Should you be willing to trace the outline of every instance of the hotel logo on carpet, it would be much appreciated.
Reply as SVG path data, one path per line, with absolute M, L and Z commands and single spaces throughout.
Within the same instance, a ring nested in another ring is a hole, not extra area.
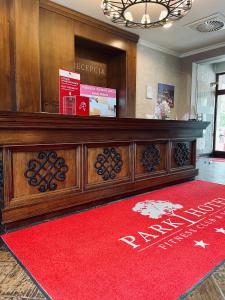
M 147 200 L 137 203 L 132 209 L 133 212 L 138 213 L 145 217 L 156 220 L 161 219 L 165 216 L 171 216 L 156 224 L 148 224 L 151 225 L 144 229 L 139 229 L 136 233 L 119 238 L 118 240 L 138 251 L 143 251 L 150 247 L 155 246 L 165 251 L 193 235 L 198 233 L 211 226 L 219 220 L 223 219 L 225 215 L 225 198 L 217 198 L 200 205 L 195 208 L 183 209 L 183 205 L 161 200 Z M 213 228 L 214 232 L 219 233 L 225 233 L 224 228 Z M 196 245 L 198 245 L 198 241 Z
M 164 215 L 173 215 L 175 210 L 183 208 L 184 207 L 180 204 L 174 204 L 170 202 L 166 201 L 158 200 L 160 201 L 151 200 L 147 200 L 143 202 L 138 202 L 132 209 L 133 211 L 138 212 L 142 215 L 146 216 L 146 215 L 153 219 L 158 219 L 162 217 Z

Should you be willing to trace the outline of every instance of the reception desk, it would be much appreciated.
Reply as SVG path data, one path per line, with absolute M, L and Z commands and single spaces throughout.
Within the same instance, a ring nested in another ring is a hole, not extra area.
M 122 196 L 170 183 L 194 178 L 198 173 L 196 166 L 196 139 L 202 136 L 203 131 L 207 126 L 208 122 L 133 119 L 86 117 L 87 118 L 62 116 L 55 114 L 34 113 L 30 114 L 22 113 L 2 113 L 0 115 L 0 179 L 1 223 L 3 227 L 10 227 L 22 220 L 27 220 L 33 217 L 42 216 L 74 207 L 118 196 Z

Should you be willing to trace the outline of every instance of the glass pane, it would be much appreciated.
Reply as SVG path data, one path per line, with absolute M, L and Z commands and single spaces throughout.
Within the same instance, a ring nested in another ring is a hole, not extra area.
M 216 141 L 215 150 L 218 151 L 225 151 L 225 95 L 220 95 L 222 96 L 218 96 L 217 107 L 217 114 L 216 131 Z
M 221 75 L 219 75 L 219 80 L 218 89 L 221 90 L 225 90 L 225 74 Z

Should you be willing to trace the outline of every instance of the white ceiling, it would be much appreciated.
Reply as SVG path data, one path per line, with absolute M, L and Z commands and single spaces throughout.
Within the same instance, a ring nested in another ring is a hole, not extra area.
M 195 0 L 192 9 L 185 17 L 180 20 L 175 22 L 171 28 L 167 29 L 162 28 L 137 30 L 133 29 L 129 31 L 139 34 L 141 40 L 148 44 L 153 46 L 156 45 L 166 50 L 173 50 L 170 52 L 178 55 L 202 48 L 209 47 L 217 47 L 218 44 L 225 47 L 225 29 L 218 32 L 206 33 L 201 33 L 187 27 L 186 25 L 204 18 L 216 13 L 222 13 L 225 17 L 225 0 Z M 100 7 L 101 3 L 101 0 L 52 0 L 52 1 L 70 8 L 108 23 L 113 24 L 104 15 Z

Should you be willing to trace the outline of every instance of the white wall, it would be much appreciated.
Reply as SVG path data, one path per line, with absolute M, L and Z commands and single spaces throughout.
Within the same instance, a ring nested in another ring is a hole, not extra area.
M 184 114 L 184 103 L 186 100 L 183 95 L 182 90 L 181 59 L 177 57 L 158 51 L 152 49 L 143 45 L 138 44 L 137 53 L 137 70 L 136 111 L 136 118 L 145 118 L 147 113 L 148 114 L 152 115 L 154 112 L 157 99 L 158 89 L 158 83 L 162 83 L 176 86 L 175 87 L 175 105 L 174 109 L 171 109 L 171 117 L 181 119 Z M 146 99 L 146 89 L 147 85 L 152 86 L 153 90 L 153 100 Z
M 225 62 L 221 62 L 223 63 L 218 63 L 214 65 L 215 69 L 215 72 L 218 73 L 224 73 L 225 71 Z
M 211 153 L 213 150 L 213 143 L 214 121 L 215 99 L 215 87 L 211 87 L 209 83 L 215 82 L 216 76 L 215 68 L 213 64 L 199 64 L 197 68 L 197 82 L 196 86 L 197 90 L 196 107 L 196 112 L 203 115 L 203 121 L 208 121 L 211 123 L 204 132 L 203 138 L 198 139 L 197 144 L 197 148 L 198 154 L 202 154 Z

